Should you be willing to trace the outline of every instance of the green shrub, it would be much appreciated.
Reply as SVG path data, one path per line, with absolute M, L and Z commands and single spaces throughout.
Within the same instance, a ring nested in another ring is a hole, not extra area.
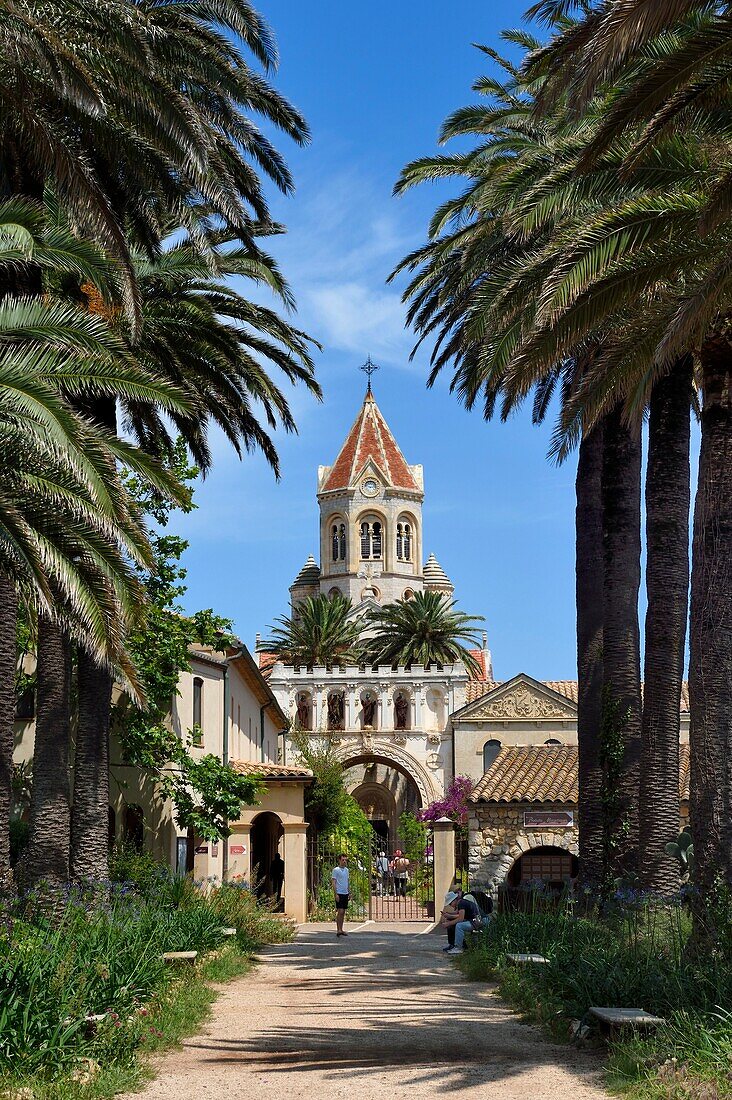
M 717 949 L 697 953 L 690 948 L 690 920 L 684 905 L 661 904 L 628 893 L 600 917 L 575 917 L 569 903 L 550 911 L 542 904 L 527 903 L 526 911 L 500 912 L 471 949 L 457 963 L 470 980 L 499 980 L 501 994 L 521 1011 L 544 1025 L 554 1038 L 567 1037 L 569 1020 L 587 1020 L 590 1005 L 639 1007 L 670 1020 L 669 1026 L 648 1038 L 625 1041 L 615 1046 L 611 1064 L 613 1083 L 631 1085 L 647 1098 L 732 1095 L 732 1016 L 717 1007 L 732 1004 L 732 968 L 728 951 L 729 929 Z M 516 968 L 505 967 L 507 953 L 541 953 L 549 964 Z M 727 1091 L 695 1091 L 694 1081 L 723 1082 Z M 723 919 L 732 920 L 728 908 Z
M 219 886 L 212 888 L 207 897 L 207 904 L 217 916 L 220 927 L 234 927 L 237 931 L 237 941 L 242 950 L 249 953 L 264 944 L 287 942 L 294 936 L 294 922 L 274 915 L 274 902 L 258 899 L 245 881 L 236 879 Z
M 147 856 L 119 848 L 113 859 L 113 873 L 125 881 L 85 889 L 31 894 L 4 911 L 0 925 L 0 1075 L 61 1074 L 84 1055 L 110 1064 L 131 1065 L 139 1046 L 149 1044 L 148 1005 L 164 1004 L 174 975 L 162 959 L 163 952 L 195 950 L 202 954 L 223 947 L 222 927 L 236 927 L 238 948 L 248 954 L 262 943 L 283 942 L 293 937 L 293 923 L 279 919 L 242 884 L 229 884 L 202 891 L 188 878 L 176 877 Z M 235 972 L 242 962 L 232 959 L 219 969 L 222 975 Z M 89 1015 L 104 1015 L 104 1019 L 95 1030 L 86 1022 Z

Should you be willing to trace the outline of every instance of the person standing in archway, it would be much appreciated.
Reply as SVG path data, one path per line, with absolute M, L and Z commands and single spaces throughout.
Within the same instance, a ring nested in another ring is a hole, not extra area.
M 343 928 L 345 916 L 349 901 L 350 885 L 350 878 L 346 853 L 340 853 L 338 861 L 332 872 L 332 882 L 335 900 L 336 920 L 336 935 L 339 937 L 348 935 Z
M 404 855 L 401 850 L 397 849 L 394 854 L 393 868 L 395 891 L 395 896 L 406 897 L 407 889 L 409 866 L 409 861 Z
M 385 852 L 386 851 L 380 850 L 376 862 L 376 878 L 377 896 L 388 896 L 389 890 L 390 864 Z
M 275 895 L 278 905 L 281 899 L 285 870 L 285 862 L 277 851 L 271 862 L 269 874 L 272 890 Z

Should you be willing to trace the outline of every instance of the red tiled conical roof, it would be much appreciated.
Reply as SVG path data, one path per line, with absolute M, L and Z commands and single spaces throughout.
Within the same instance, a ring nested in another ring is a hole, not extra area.
M 369 460 L 377 467 L 389 487 L 406 489 L 411 492 L 421 492 L 412 472 L 373 397 L 369 392 L 340 452 L 327 477 L 320 492 L 327 492 L 344 489 L 354 484 Z

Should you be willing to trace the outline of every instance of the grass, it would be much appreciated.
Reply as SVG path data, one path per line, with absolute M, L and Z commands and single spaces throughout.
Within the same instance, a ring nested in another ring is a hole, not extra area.
M 143 856 L 125 860 L 126 881 L 69 891 L 7 899 L 0 915 L 0 1100 L 59 1100 L 104 1097 L 135 1089 L 150 1074 L 145 1056 L 175 1044 L 200 1027 L 217 995 L 215 986 L 245 975 L 252 966 L 252 955 L 261 944 L 291 940 L 294 925 L 279 919 L 241 882 L 200 889 L 188 879 L 179 879 Z M 161 955 L 168 950 L 198 950 L 197 966 L 164 964 Z M 87 1023 L 90 1013 L 104 1017 L 94 1028 Z M 235 927 L 236 938 L 223 937 L 223 928 Z
M 177 1046 L 186 1037 L 196 1033 L 209 1017 L 219 991 L 214 987 L 248 974 L 253 965 L 251 957 L 241 954 L 236 946 L 225 946 L 195 968 L 195 982 L 182 977 L 176 980 L 149 1005 L 147 1033 L 139 1050 L 145 1057 L 137 1057 L 127 1064 L 101 1063 L 98 1075 L 87 1083 L 75 1082 L 68 1073 L 49 1078 L 44 1072 L 18 1076 L 0 1076 L 0 1100 L 16 1100 L 16 1093 L 29 1090 L 34 1100 L 104 1100 L 121 1092 L 134 1091 L 154 1075 L 147 1060 L 149 1055 Z
M 501 995 L 524 1016 L 540 1023 L 553 1040 L 570 1041 L 572 1020 L 593 1026 L 587 1011 L 591 1005 L 641 1007 L 668 1020 L 668 1025 L 649 1036 L 627 1037 L 611 1042 L 607 1069 L 609 1087 L 639 1100 L 715 1100 L 732 1096 L 732 1014 L 721 1006 L 732 1006 L 732 968 L 728 940 L 696 957 L 689 949 L 690 920 L 683 906 L 662 905 L 638 897 L 624 900 L 600 918 L 574 916 L 569 907 L 558 907 L 538 894 L 527 898 L 526 911 L 497 914 L 489 929 L 457 963 L 470 980 L 498 980 Z M 538 953 L 550 960 L 546 966 L 507 967 L 506 955 L 513 952 Z

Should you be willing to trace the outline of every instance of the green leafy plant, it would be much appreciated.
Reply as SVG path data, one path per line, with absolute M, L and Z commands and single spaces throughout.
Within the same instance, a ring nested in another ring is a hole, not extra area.
M 685 827 L 680 833 L 676 841 L 667 843 L 665 847 L 665 851 L 677 860 L 682 878 L 687 879 L 693 870 L 694 862 L 694 849 L 692 835 L 689 827 Z

